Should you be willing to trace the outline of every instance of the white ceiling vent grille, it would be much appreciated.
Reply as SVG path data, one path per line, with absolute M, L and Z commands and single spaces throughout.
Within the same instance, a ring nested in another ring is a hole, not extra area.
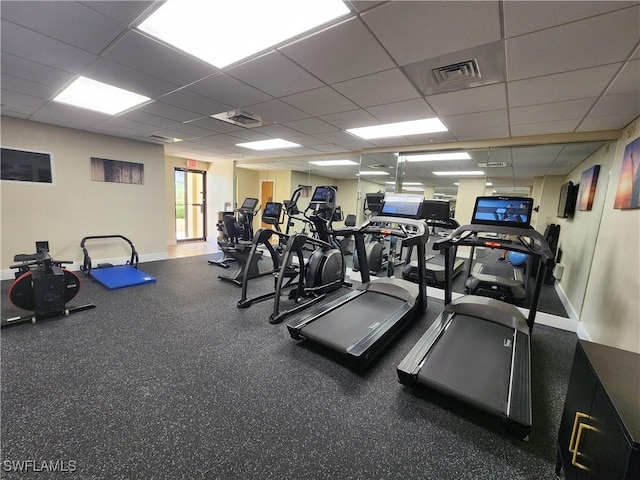
M 172 143 L 176 143 L 182 141 L 182 139 L 172 137 L 168 137 L 160 135 L 153 134 L 148 137 L 149 138 L 153 140 L 158 141 L 159 141 L 163 143 L 171 144 Z
M 433 69 L 432 71 L 438 84 L 447 84 L 456 82 L 465 81 L 481 77 L 481 75 L 477 60 L 474 59 L 463 62 L 453 64 Z
M 272 122 L 263 119 L 258 115 L 239 109 L 234 110 L 214 115 L 211 115 L 212 118 L 246 128 L 252 128 L 271 124 Z
M 478 163 L 479 168 L 497 168 L 510 167 L 512 163 L 508 162 L 489 162 L 485 163 Z

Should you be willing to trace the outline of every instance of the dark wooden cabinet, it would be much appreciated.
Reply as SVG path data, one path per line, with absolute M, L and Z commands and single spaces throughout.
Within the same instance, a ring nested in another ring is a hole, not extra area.
M 584 480 L 602 479 L 611 480 L 640 480 L 640 355 L 634 353 L 580 340 L 576 349 L 558 437 L 557 475 L 563 470 L 567 479 Z

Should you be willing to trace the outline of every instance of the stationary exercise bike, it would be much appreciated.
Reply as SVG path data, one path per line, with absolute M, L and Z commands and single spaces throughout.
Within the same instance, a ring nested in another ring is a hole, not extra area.
M 38 320 L 49 317 L 62 315 L 66 316 L 72 313 L 95 308 L 95 304 L 89 304 L 70 308 L 65 305 L 76 296 L 80 288 L 80 279 L 75 273 L 62 267 L 63 264 L 69 264 L 74 262 L 68 261 L 55 260 L 49 255 L 48 242 L 36 242 L 36 254 L 19 254 L 14 256 L 14 261 L 22 263 L 10 266 L 11 269 L 17 269 L 16 277 L 9 290 L 9 298 L 16 307 L 33 312 L 29 315 L 14 317 L 2 321 L 0 325 L 4 327 L 10 325 L 30 321 L 34 323 Z
M 253 225 L 253 220 L 260 210 L 258 206 L 258 199 L 247 196 L 240 207 L 232 212 L 222 212 L 218 227 L 221 232 L 218 241 L 218 245 L 223 253 L 223 258 L 220 260 L 208 260 L 209 264 L 216 265 L 226 269 L 230 268 L 230 264 L 237 262 L 237 256 L 233 254 L 244 249 L 241 242 L 251 242 L 254 236 Z M 229 277 L 236 278 L 235 274 Z
M 304 215 L 314 225 L 317 238 L 302 234 L 294 234 L 289 237 L 282 260 L 280 272 L 277 276 L 274 298 L 274 307 L 270 319 L 270 323 L 279 323 L 289 316 L 298 312 L 322 300 L 329 293 L 349 284 L 345 280 L 346 267 L 343 252 L 333 233 L 332 224 L 337 208 L 336 202 L 337 192 L 335 188 L 330 186 L 321 186 L 316 188 Z M 281 310 L 280 305 L 281 298 L 285 287 L 291 284 L 289 272 L 292 270 L 293 258 L 297 258 L 299 272 L 297 284 L 287 295 L 289 299 L 294 301 L 297 305 L 289 309 Z M 306 261 L 304 255 L 304 248 L 308 244 L 315 248 Z

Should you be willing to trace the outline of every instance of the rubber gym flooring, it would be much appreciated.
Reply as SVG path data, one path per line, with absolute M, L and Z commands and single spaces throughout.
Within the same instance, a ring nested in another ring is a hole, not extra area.
M 140 264 L 141 269 L 158 279 L 155 284 L 110 291 L 82 276 L 82 290 L 71 304 L 94 303 L 98 308 L 62 318 L 12 326 L 1 331 L 1 416 L 2 478 L 166 479 L 555 479 L 554 471 L 557 434 L 577 335 L 545 326 L 535 326 L 532 339 L 533 426 L 528 443 L 507 436 L 499 424 L 449 400 L 421 391 L 411 391 L 397 382 L 396 366 L 443 308 L 442 302 L 430 298 L 427 313 L 415 321 L 367 373 L 355 372 L 289 337 L 285 324 L 271 325 L 267 320 L 272 303 L 266 302 L 241 311 L 235 307 L 241 289 L 216 278 L 222 269 L 207 264 L 206 255 Z M 5 461 L 74 462 L 74 472 L 52 474 L 7 471 Z M 16 314 L 6 296 L 11 281 L 2 281 L 2 317 Z M 273 286 L 270 276 L 256 280 L 252 289 L 266 291 Z

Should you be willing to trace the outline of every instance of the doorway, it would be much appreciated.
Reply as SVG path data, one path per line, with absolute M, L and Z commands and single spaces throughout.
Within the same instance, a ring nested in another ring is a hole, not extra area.
M 176 240 L 179 242 L 183 241 L 206 240 L 206 172 L 181 168 L 175 168 L 174 175 L 175 207 L 175 222 Z

